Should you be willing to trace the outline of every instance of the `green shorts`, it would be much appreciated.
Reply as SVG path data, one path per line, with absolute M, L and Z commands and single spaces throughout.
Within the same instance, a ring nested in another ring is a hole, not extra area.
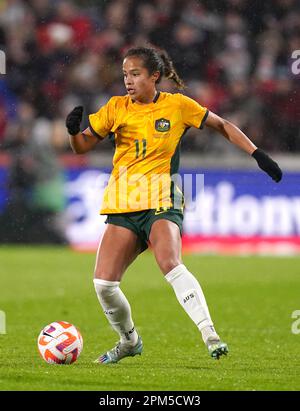
M 173 222 L 177 224 L 180 231 L 180 235 L 182 235 L 183 213 L 181 210 L 177 209 L 160 210 L 152 209 L 147 210 L 135 212 L 112 214 L 107 215 L 106 224 L 111 224 L 124 227 L 129 229 L 137 235 L 141 241 L 142 248 L 141 252 L 148 248 L 148 242 L 152 224 L 157 220 L 161 219 L 165 219 Z

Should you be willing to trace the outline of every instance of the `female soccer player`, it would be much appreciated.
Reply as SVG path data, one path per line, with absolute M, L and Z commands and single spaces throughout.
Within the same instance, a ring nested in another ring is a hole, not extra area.
M 75 107 L 67 117 L 66 124 L 70 137 L 70 145 L 75 153 L 82 154 L 91 150 L 103 139 L 111 133 L 115 135 L 116 148 L 113 161 L 113 169 L 105 191 L 101 213 L 107 215 L 107 228 L 100 243 L 96 259 L 94 285 L 99 301 L 110 324 L 119 335 L 120 339 L 116 346 L 99 357 L 96 362 L 107 364 L 115 363 L 128 356 L 134 356 L 142 353 L 143 343 L 134 326 L 129 303 L 119 286 L 124 272 L 139 254 L 150 244 L 159 267 L 168 283 L 172 286 L 180 304 L 198 328 L 212 358 L 216 359 L 228 353 L 227 344 L 221 341 L 215 330 L 200 284 L 183 263 L 181 257 L 181 238 L 183 215 L 183 198 L 171 176 L 177 173 L 179 162 L 179 142 L 189 127 L 201 128 L 205 125 L 216 130 L 231 142 L 255 158 L 259 167 L 277 182 L 281 181 L 282 173 L 278 165 L 266 154 L 254 145 L 244 133 L 233 124 L 213 113 L 193 100 L 179 93 L 174 94 L 157 91 L 156 86 L 163 76 L 174 81 L 178 88 L 183 88 L 183 83 L 177 74 L 167 54 L 151 48 L 131 48 L 126 54 L 123 61 L 124 84 L 128 93 L 123 96 L 114 96 L 96 113 L 89 115 L 89 127 L 81 133 L 80 126 L 84 107 Z

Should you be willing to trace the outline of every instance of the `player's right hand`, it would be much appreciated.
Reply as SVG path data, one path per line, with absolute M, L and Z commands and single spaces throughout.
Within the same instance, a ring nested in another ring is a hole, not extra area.
M 69 134 L 74 136 L 80 132 L 80 124 L 82 119 L 83 111 L 83 106 L 77 106 L 69 113 L 66 119 L 66 126 L 68 130 Z

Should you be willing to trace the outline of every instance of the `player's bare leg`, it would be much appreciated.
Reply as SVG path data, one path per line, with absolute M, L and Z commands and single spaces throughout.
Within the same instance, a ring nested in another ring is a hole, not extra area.
M 149 239 L 157 262 L 166 279 L 172 286 L 178 300 L 186 312 L 198 328 L 212 358 L 219 359 L 219 357 L 228 353 L 228 348 L 226 344 L 221 341 L 213 326 L 213 325 L 202 289 L 198 281 L 187 269 L 182 263 L 181 256 L 181 238 L 179 228 L 175 223 L 164 219 L 161 219 L 154 222 L 151 228 Z
M 115 347 L 100 356 L 96 362 L 107 364 L 110 363 L 115 363 L 127 356 L 133 356 L 142 352 L 142 341 L 135 329 L 131 314 L 131 309 L 128 301 L 119 286 L 124 273 L 140 252 L 141 248 L 138 238 L 132 231 L 126 228 L 110 224 L 108 224 L 99 247 L 96 260 L 94 284 L 98 299 L 111 326 L 120 335 L 120 340 Z

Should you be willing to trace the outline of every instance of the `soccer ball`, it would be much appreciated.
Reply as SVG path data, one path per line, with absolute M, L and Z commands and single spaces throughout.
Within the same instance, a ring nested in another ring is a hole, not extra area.
M 64 321 L 57 321 L 59 322 L 54 322 L 46 326 L 39 335 L 38 340 L 38 349 L 41 356 L 45 361 L 51 364 L 70 364 L 76 361 L 82 351 L 83 345 L 83 340 L 80 331 L 73 325 Z

